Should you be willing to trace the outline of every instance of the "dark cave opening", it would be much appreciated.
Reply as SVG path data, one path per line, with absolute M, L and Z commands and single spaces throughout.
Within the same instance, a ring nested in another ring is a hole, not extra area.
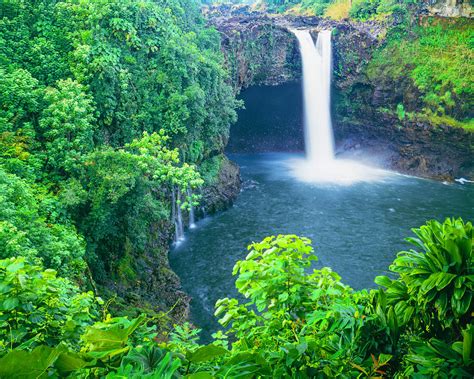
M 242 91 L 239 97 L 244 101 L 245 108 L 238 111 L 238 121 L 231 127 L 229 143 L 227 147 L 227 152 L 298 152 L 304 150 L 304 139 L 302 93 L 300 81 L 296 81 L 274 86 L 252 86 Z

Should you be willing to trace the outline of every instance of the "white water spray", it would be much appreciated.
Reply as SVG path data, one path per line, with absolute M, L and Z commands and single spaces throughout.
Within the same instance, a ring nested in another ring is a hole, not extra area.
M 345 184 L 363 180 L 371 180 L 381 175 L 381 170 L 375 170 L 352 161 L 335 159 L 334 146 L 334 140 L 332 128 L 330 106 L 330 98 L 332 63 L 331 30 L 320 31 L 315 45 L 309 30 L 292 30 L 298 40 L 302 59 L 303 73 L 304 116 L 305 128 L 305 140 L 306 160 L 291 163 L 293 170 L 298 178 L 305 181 L 318 182 L 335 182 Z

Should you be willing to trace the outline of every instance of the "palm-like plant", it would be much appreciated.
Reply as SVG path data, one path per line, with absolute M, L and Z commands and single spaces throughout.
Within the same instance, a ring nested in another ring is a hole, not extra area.
M 458 336 L 469 321 L 473 294 L 474 280 L 473 254 L 474 228 L 470 222 L 465 223 L 460 219 L 452 219 L 448 218 L 442 224 L 433 220 L 413 231 L 418 238 L 410 238 L 406 240 L 423 251 L 410 250 L 400 252 L 389 269 L 399 275 L 399 279 L 393 281 L 387 277 L 377 277 L 376 283 L 386 287 L 387 302 L 394 306 L 398 321 L 402 325 L 423 326 L 424 330 L 434 334 L 443 332 L 449 329 Z

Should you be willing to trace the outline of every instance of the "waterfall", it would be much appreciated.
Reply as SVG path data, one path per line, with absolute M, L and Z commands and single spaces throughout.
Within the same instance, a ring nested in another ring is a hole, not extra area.
M 302 60 L 303 72 L 303 84 L 305 123 L 305 147 L 307 160 L 311 162 L 316 170 L 323 168 L 329 164 L 330 165 L 334 159 L 334 145 L 330 111 L 331 61 L 332 50 L 331 47 L 331 31 L 321 31 L 318 35 L 316 46 L 308 30 L 293 30 L 299 42 Z
M 195 212 L 194 207 L 192 203 L 193 202 L 192 197 L 192 190 L 189 188 L 188 187 L 187 193 L 189 200 L 190 205 L 189 214 L 189 228 L 192 229 L 196 227 L 195 220 Z
M 306 160 L 294 160 L 289 162 L 293 172 L 298 179 L 305 181 L 325 183 L 350 184 L 354 182 L 374 180 L 384 176 L 383 172 L 346 159 L 335 159 L 334 140 L 331 119 L 330 103 L 331 95 L 332 52 L 331 39 L 331 31 L 327 30 L 319 32 L 316 44 L 314 42 L 308 30 L 292 30 L 298 40 L 302 59 L 305 139 Z
M 179 188 L 177 189 L 173 189 L 172 194 L 172 220 L 174 220 L 175 228 L 175 242 L 178 243 L 184 239 L 184 228 L 182 219 L 181 198 L 181 194 Z

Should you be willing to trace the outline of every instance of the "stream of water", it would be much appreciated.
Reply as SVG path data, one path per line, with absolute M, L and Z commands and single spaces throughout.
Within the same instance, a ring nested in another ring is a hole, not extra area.
M 387 273 L 388 266 L 399 251 L 410 247 L 402 240 L 411 234 L 410 228 L 422 225 L 426 220 L 434 218 L 441 220 L 449 216 L 462 217 L 467 220 L 474 219 L 474 184 L 448 184 L 389 173 L 373 182 L 358 182 L 351 185 L 342 185 L 326 183 L 309 183 L 295 179 L 289 162 L 303 158 L 302 154 L 269 153 L 236 155 L 231 156 L 241 167 L 244 184 L 244 189 L 231 209 L 197 222 L 197 228 L 187 231 L 185 240 L 170 252 L 171 266 L 181 279 L 184 290 L 192 296 L 191 309 L 193 322 L 203 328 L 205 337 L 219 327 L 213 316 L 215 301 L 220 298 L 236 295 L 232 270 L 236 261 L 246 256 L 246 246 L 253 241 L 261 241 L 265 236 L 283 233 L 289 233 L 309 237 L 313 242 L 318 259 L 317 266 L 328 266 L 340 274 L 344 282 L 357 289 L 374 286 L 373 281 L 375 276 Z

